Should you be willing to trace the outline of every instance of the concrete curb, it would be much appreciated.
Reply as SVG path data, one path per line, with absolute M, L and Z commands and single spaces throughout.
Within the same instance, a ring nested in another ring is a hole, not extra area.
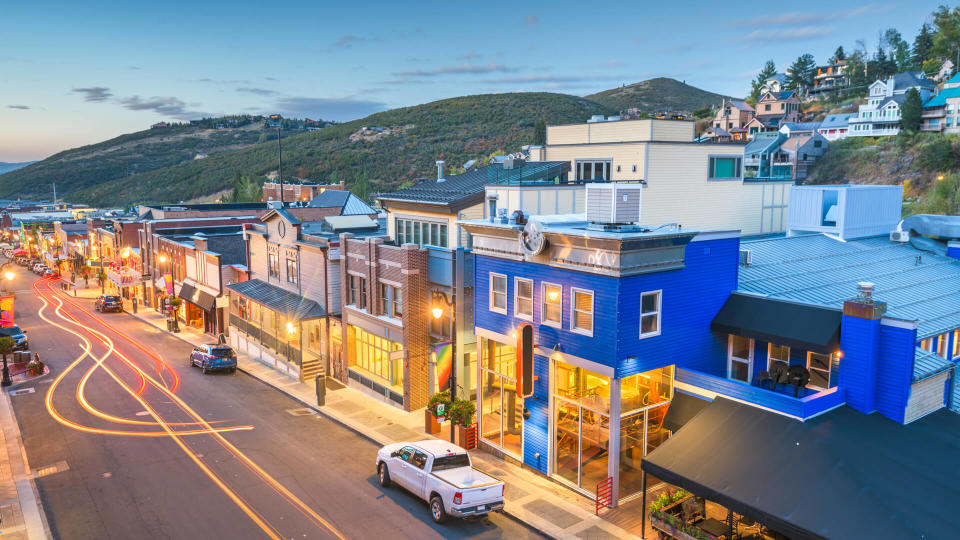
M 11 472 L 12 479 L 15 485 L 24 527 L 27 537 L 31 540 L 47 539 L 52 538 L 35 481 L 30 468 L 29 463 L 9 393 L 4 391 L 0 401 L 0 420 L 4 434 L 7 455 Z

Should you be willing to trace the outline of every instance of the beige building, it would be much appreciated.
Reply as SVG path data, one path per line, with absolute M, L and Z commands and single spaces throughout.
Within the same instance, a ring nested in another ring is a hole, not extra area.
M 694 143 L 694 123 L 690 121 L 644 119 L 547 126 L 547 145 L 530 147 L 530 161 L 570 162 L 569 182 L 609 181 L 620 182 L 640 182 L 645 186 L 642 197 L 642 225 L 653 227 L 672 222 L 699 230 L 722 229 L 740 229 L 743 235 L 774 234 L 784 232 L 791 181 L 743 179 L 744 144 L 740 143 Z M 562 188 L 572 190 L 573 212 L 582 212 L 583 186 L 556 186 L 557 197 L 571 197 L 560 193 Z M 506 207 L 509 213 L 520 207 L 530 214 L 531 205 L 518 203 L 517 208 L 500 198 L 498 208 Z

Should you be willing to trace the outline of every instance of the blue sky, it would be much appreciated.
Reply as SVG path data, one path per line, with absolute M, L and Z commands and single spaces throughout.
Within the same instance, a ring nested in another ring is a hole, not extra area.
M 553 91 L 582 95 L 658 76 L 673 77 L 710 91 L 739 96 L 746 95 L 752 77 L 769 57 L 783 70 L 800 54 L 810 52 L 823 63 L 839 44 L 851 51 L 859 38 L 874 50 L 880 30 L 896 26 L 909 42 L 941 0 L 866 4 L 811 0 L 798 3 L 689 1 L 685 2 L 395 2 L 263 1 L 65 2 L 0 2 L 0 162 L 40 159 L 59 151 L 145 128 L 156 121 L 187 119 L 216 114 L 279 112 L 286 115 L 346 121 L 385 109 L 467 94 L 520 91 Z

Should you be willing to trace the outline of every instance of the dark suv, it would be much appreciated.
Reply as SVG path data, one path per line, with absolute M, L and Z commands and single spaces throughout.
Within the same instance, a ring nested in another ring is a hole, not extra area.
M 95 309 L 100 312 L 105 312 L 114 311 L 118 313 L 123 312 L 123 306 L 120 296 L 112 295 L 100 295 L 95 302 Z
M 0 328 L 0 337 L 12 337 L 15 343 L 14 350 L 29 350 L 29 342 L 26 333 L 17 326 L 12 326 L 10 327 Z

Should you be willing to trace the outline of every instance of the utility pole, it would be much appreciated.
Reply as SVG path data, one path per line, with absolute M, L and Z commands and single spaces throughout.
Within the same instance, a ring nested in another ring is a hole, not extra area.
M 283 190 L 282 167 L 282 156 L 281 133 L 281 127 L 282 126 L 278 125 L 278 151 L 279 169 L 278 173 L 279 181 L 279 199 L 281 203 L 281 208 L 283 207 L 284 197 Z

